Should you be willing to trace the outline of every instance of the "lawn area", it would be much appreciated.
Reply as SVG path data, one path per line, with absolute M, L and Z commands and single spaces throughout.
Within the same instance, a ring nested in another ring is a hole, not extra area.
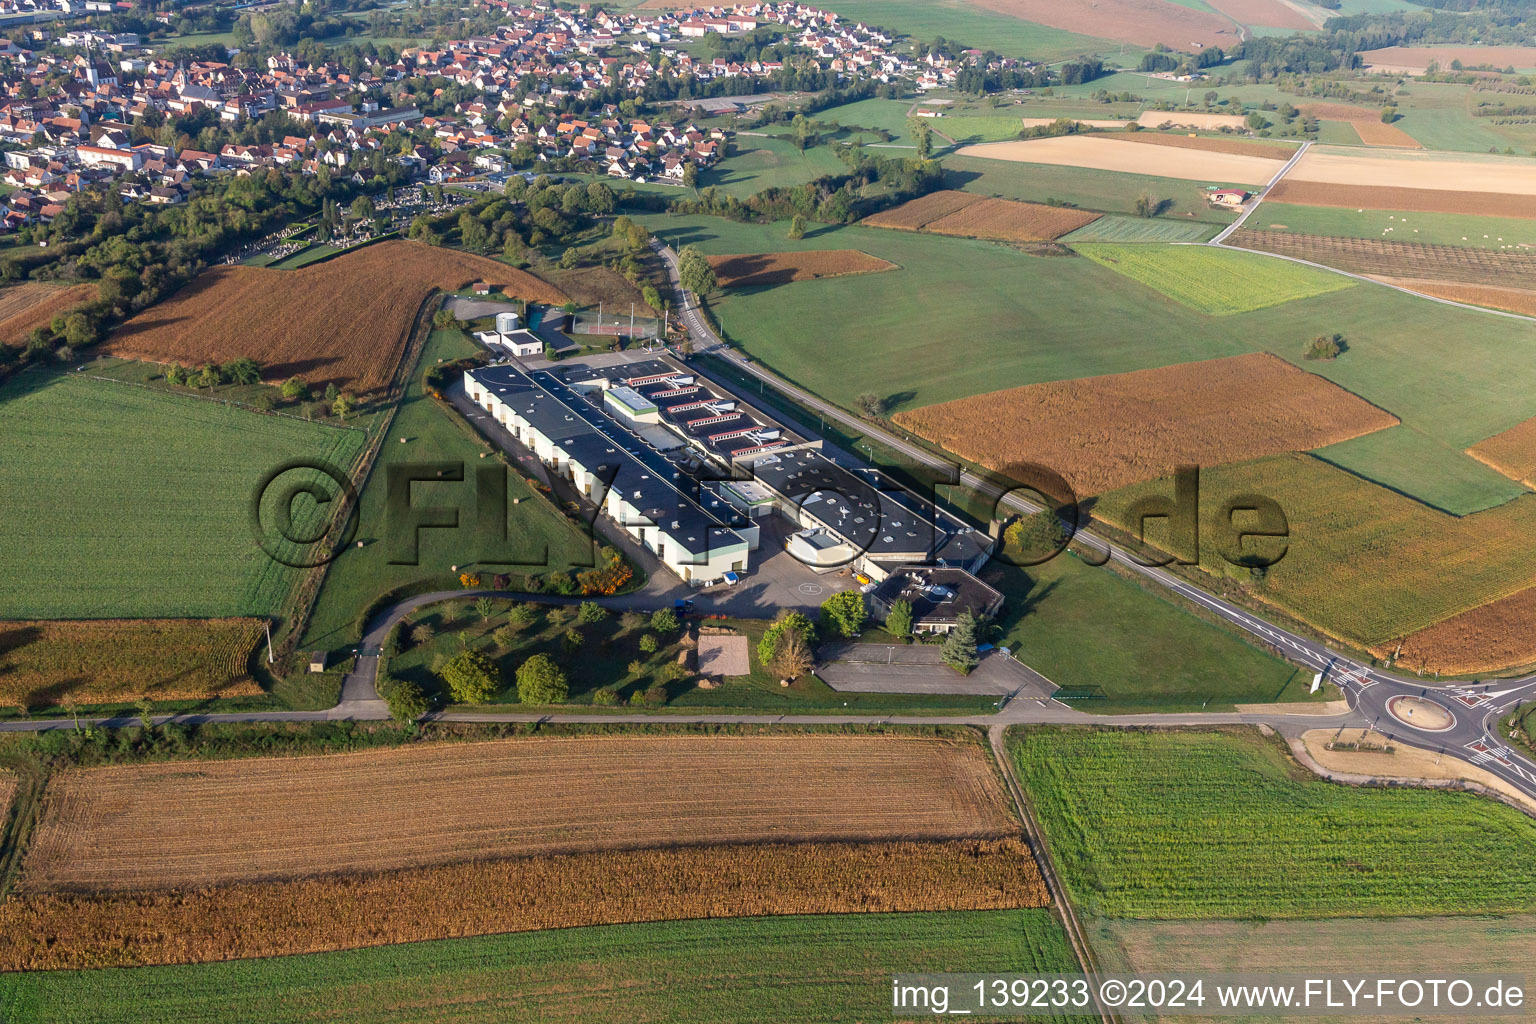
M 361 492 L 358 537 L 363 547 L 349 547 L 331 564 L 302 641 L 302 649 L 333 650 L 356 642 L 359 615 L 388 590 L 436 581 L 446 587 L 458 586 L 450 566 L 468 564 L 478 556 L 472 537 L 475 495 L 474 473 L 489 445 L 470 434 L 464 425 L 424 392 L 423 371 L 437 362 L 460 358 L 478 350 L 466 335 L 451 331 L 434 331 L 430 337 L 371 474 Z M 549 569 L 592 565 L 592 547 L 574 525 L 553 511 L 515 472 L 509 471 L 508 535 L 531 565 L 505 569 L 510 572 L 543 572 L 546 550 Z M 422 481 L 412 485 L 412 507 L 457 508 L 461 529 L 421 529 L 418 565 L 392 564 L 386 503 L 389 466 L 439 462 L 464 466 L 464 483 Z M 495 567 L 476 567 L 477 572 L 497 572 Z
M 363 445 L 363 431 L 306 422 L 292 417 L 260 414 L 216 402 L 53 372 L 28 372 L 0 387 L 0 432 L 8 446 L 5 471 L 0 477 L 0 513 L 7 525 L 5 570 L 0 585 L 0 606 L 9 617 L 72 618 L 265 616 L 278 612 L 300 574 L 275 562 L 252 541 L 251 503 L 266 474 L 293 460 L 322 461 L 346 473 Z M 294 505 L 301 532 L 316 506 L 308 497 Z
M 1011 734 L 1011 748 L 1070 896 L 1089 914 L 1125 918 L 1295 918 L 1515 912 L 1529 909 L 1536 896 L 1536 870 L 1527 854 L 1536 840 L 1536 823 L 1516 809 L 1470 794 L 1408 789 L 1359 789 L 1321 781 L 1294 764 L 1279 741 L 1248 732 L 1152 732 L 1063 728 L 1032 728 Z
M 925 41 L 941 36 L 967 47 L 985 48 L 1010 56 L 1025 57 L 1038 61 L 1064 60 L 1081 54 L 1119 52 L 1122 48 L 1119 43 L 1049 27 L 963 3 L 935 3 L 930 0 L 828 0 L 821 8 L 849 18 Z
M 1208 183 L 1088 168 L 1026 163 L 977 157 L 948 156 L 943 158 L 947 188 L 1032 202 L 1065 202 L 1085 209 L 1108 213 L 1134 214 L 1136 198 L 1143 193 L 1170 203 L 1162 216 L 1163 220 L 1196 221 L 1225 225 L 1234 219 L 1230 213 L 1214 208 L 1204 197 L 1204 187 Z M 1032 117 L 1037 113 L 1023 108 Z
M 770 187 L 789 187 L 810 181 L 821 176 L 847 173 L 847 166 L 838 159 L 830 145 L 814 146 L 801 153 L 789 140 L 769 137 L 737 136 L 731 154 L 699 177 L 699 187 L 717 186 L 730 195 L 744 198 Z
M 287 1024 L 343 1020 L 373 1024 L 414 1024 L 425 1019 L 503 1024 L 568 1019 L 720 1024 L 739 1021 L 818 1022 L 869 1020 L 889 1014 L 891 970 L 1069 972 L 1078 968 L 1059 924 L 1042 910 L 810 916 L 689 921 L 579 928 L 407 944 L 331 953 L 186 966 L 5 975 L 0 978 L 0 1005 L 10 1017 L 38 1024 L 123 1024 L 151 1019 L 243 1024 Z
M 1499 505 L 1529 492 L 1523 487 L 1458 449 L 1450 447 L 1414 428 L 1400 425 L 1325 447 L 1312 452 L 1319 458 L 1364 477 L 1387 488 L 1404 493 L 1452 515 L 1463 516 Z
M 996 564 L 983 575 L 1006 596 L 999 643 L 1067 691 L 1104 697 L 1074 701 L 1075 706 L 1092 713 L 1130 713 L 1146 711 L 1231 711 L 1234 704 L 1308 700 L 1309 675 L 1110 570 L 1088 565 L 1067 552 L 1040 565 L 1023 568 Z
M 315 243 L 280 260 L 266 265 L 279 269 L 289 270 L 299 268 L 341 251 L 336 246 L 325 243 Z
M 1245 226 L 1260 230 L 1282 230 L 1300 234 L 1450 245 L 1496 250 L 1512 249 L 1521 244 L 1536 244 L 1536 220 L 1463 215 L 1307 206 L 1283 203 L 1264 203 Z
M 1081 255 L 1143 284 L 1188 307 L 1213 316 L 1230 316 L 1353 287 L 1356 283 L 1347 277 L 1256 254 L 1193 246 L 1145 246 L 1102 244 L 1075 245 Z

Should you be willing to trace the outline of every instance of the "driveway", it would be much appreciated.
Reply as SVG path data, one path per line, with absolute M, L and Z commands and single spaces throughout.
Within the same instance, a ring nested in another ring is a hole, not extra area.
M 940 646 L 929 644 L 895 645 L 849 643 L 824 644 L 817 650 L 818 666 L 815 673 L 834 690 L 852 692 L 987 695 L 1048 699 L 1057 688 L 1049 680 L 999 651 L 988 652 L 970 675 L 962 676 L 942 663 Z

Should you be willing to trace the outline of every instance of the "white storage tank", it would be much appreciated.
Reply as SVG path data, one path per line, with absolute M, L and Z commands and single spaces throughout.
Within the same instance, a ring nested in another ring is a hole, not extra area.
M 496 313 L 495 320 L 496 331 L 505 334 L 519 330 L 519 315 L 515 312 L 509 312 Z

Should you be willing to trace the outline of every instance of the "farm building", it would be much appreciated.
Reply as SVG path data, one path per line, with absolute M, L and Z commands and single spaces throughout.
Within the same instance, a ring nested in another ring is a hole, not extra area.
M 963 569 L 922 566 L 904 566 L 888 575 L 868 596 L 873 615 L 883 619 L 889 612 L 891 605 L 899 600 L 906 600 L 912 608 L 913 629 L 917 632 L 948 633 L 965 610 L 982 619 L 994 617 L 1003 605 L 1003 594 Z
M 1240 208 L 1250 195 L 1247 191 L 1231 189 L 1233 190 L 1215 190 L 1208 193 L 1208 199 L 1213 205 L 1230 208 Z

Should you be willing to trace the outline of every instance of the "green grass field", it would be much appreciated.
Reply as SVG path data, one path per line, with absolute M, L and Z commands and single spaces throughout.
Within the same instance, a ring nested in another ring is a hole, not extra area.
M 1280 230 L 1301 234 L 1448 245 L 1496 250 L 1517 250 L 1518 245 L 1536 245 L 1536 220 L 1377 210 L 1359 210 L 1265 202 L 1244 226 L 1262 230 Z
M 814 146 L 800 153 L 789 140 L 768 137 L 738 136 L 733 144 L 733 153 L 699 176 L 699 187 L 717 186 L 729 194 L 743 198 L 770 187 L 790 187 L 826 175 L 847 173 L 847 167 L 838 159 L 830 145 Z
M 969 47 L 990 49 L 999 53 L 1042 61 L 1062 60 L 1085 53 L 1120 51 L 1120 43 L 1052 28 L 959 2 L 934 2 L 930 0 L 828 0 L 822 9 L 833 11 L 843 17 L 886 28 L 925 41 L 941 36 Z
M 1140 918 L 1286 918 L 1515 912 L 1529 909 L 1536 896 L 1536 872 L 1528 853 L 1536 839 L 1536 823 L 1517 810 L 1476 795 L 1408 789 L 1357 789 L 1315 779 L 1291 762 L 1279 742 L 1252 734 L 1030 728 L 1013 736 L 1013 752 L 1070 895 L 1092 915 Z
M 1208 240 L 1220 230 L 1214 225 L 1186 220 L 1173 220 L 1162 218 L 1145 218 L 1111 214 L 1106 214 L 1089 224 L 1062 237 L 1059 241 L 1068 244 L 1100 242 L 1117 243 L 1195 242 Z
M 331 953 L 199 965 L 0 976 L 0 1016 L 33 1024 L 125 1024 L 150 1020 L 196 1021 L 211 1024 L 305 1024 L 343 1020 L 353 1024 L 415 1024 L 424 1020 L 506 1024 L 560 1020 L 668 1021 L 674 1024 L 725 1024 L 729 1022 L 848 1022 L 889 1018 L 891 971 L 964 971 L 1069 972 L 1078 969 L 1060 926 L 1046 909 L 1012 911 L 808 916 L 614 925 L 409 944 Z
M 975 157 L 948 156 L 943 159 L 947 188 L 1032 202 L 1064 201 L 1085 209 L 1107 213 L 1134 214 L 1136 197 L 1144 193 L 1170 203 L 1162 217 L 1167 220 L 1196 221 L 1225 225 L 1233 219 L 1232 215 L 1212 207 L 1204 198 L 1204 183 L 1086 168 L 1034 164 Z
M 1105 244 L 1076 245 L 1076 249 L 1082 255 L 1195 310 L 1217 317 L 1243 313 L 1353 287 L 1355 283 L 1346 277 L 1255 254 L 1194 246 L 1133 246 Z
M 1091 567 L 1068 553 L 1035 567 L 997 567 L 986 576 L 1006 597 L 1000 644 L 1064 689 L 1078 694 L 1099 693 L 1103 696 L 1073 702 L 1078 708 L 1095 713 L 1132 713 L 1144 711 L 1230 711 L 1235 703 L 1260 703 L 1309 699 L 1306 677 L 1287 663 L 1106 568 Z
M 474 471 L 490 446 L 474 437 L 423 391 L 420 372 L 409 385 L 369 479 L 361 491 L 358 535 L 364 546 L 349 548 L 331 564 L 302 641 L 304 648 L 331 650 L 357 641 L 357 617 L 378 597 L 393 589 L 432 579 L 455 587 L 451 565 L 470 563 L 476 555 L 469 545 L 475 498 Z M 459 509 L 461 529 L 427 529 L 419 532 L 419 565 L 391 565 L 386 508 L 388 466 L 423 462 L 463 463 L 466 483 L 414 483 L 412 501 L 416 507 L 446 507 Z M 508 535 L 536 562 L 547 549 L 550 569 L 592 564 L 592 545 L 515 474 L 509 471 L 509 495 L 520 503 L 508 502 Z M 463 333 L 434 331 L 423 352 L 419 368 L 423 370 L 440 359 L 456 359 L 477 350 Z M 506 570 L 522 572 L 546 570 L 532 566 Z M 476 567 L 476 571 L 494 572 L 498 569 Z
M 5 471 L 0 477 L 0 513 L 8 527 L 0 603 L 7 617 L 82 618 L 265 615 L 277 612 L 297 578 L 297 572 L 277 564 L 257 547 L 250 522 L 250 507 L 265 474 L 294 459 L 320 460 L 346 472 L 363 444 L 362 430 L 317 425 L 286 416 L 262 415 L 210 401 L 76 376 L 24 372 L 0 389 L 0 434 L 8 444 Z M 294 507 L 301 518 L 314 504 L 303 497 Z
M 1446 445 L 1414 428 L 1400 425 L 1319 449 L 1312 452 L 1318 457 L 1393 490 L 1412 495 L 1438 509 L 1460 517 L 1499 505 L 1528 492 L 1525 488 L 1461 451 Z
M 286 270 L 297 269 L 341 251 L 337 247 L 326 243 L 315 243 L 278 261 L 267 264 L 273 268 Z
M 1479 99 L 1496 98 L 1497 94 L 1476 93 L 1469 84 L 1429 83 L 1414 81 L 1397 97 L 1400 116 L 1397 125 L 1428 148 L 1481 153 L 1513 147 L 1520 155 L 1529 155 L 1536 146 L 1536 124 L 1497 125 L 1495 119 L 1474 117 L 1469 112 Z M 1507 101 L 1512 106 L 1521 102 L 1510 95 Z

